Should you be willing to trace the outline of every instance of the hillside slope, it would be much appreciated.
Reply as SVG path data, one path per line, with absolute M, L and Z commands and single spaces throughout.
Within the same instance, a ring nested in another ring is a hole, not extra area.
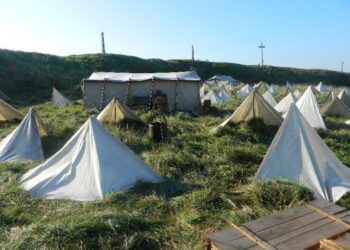
M 269 66 L 250 66 L 231 63 L 222 63 L 202 61 L 197 61 L 192 65 L 191 60 L 172 60 L 166 61 L 158 59 L 143 59 L 130 56 L 111 54 L 104 55 L 100 54 L 78 55 L 63 57 L 45 54 L 5 50 L 0 50 L 0 89 L 16 100 L 24 100 L 31 103 L 47 99 L 51 96 L 51 87 L 56 86 L 59 90 L 63 90 L 70 94 L 73 87 L 79 83 L 82 79 L 87 77 L 94 71 L 146 72 L 184 71 L 193 68 L 197 71 L 200 76 L 204 80 L 216 74 L 221 74 L 230 75 L 244 82 L 253 83 L 261 80 L 280 84 L 284 84 L 286 80 L 293 82 L 306 82 L 315 83 L 322 81 L 328 84 L 339 85 L 345 85 L 350 83 L 350 74 L 326 70 L 306 70 L 300 69 Z

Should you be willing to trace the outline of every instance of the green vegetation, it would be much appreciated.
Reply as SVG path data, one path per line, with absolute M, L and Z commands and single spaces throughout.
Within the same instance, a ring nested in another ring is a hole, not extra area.
M 167 115 L 170 132 L 168 140 L 161 143 L 153 143 L 146 135 L 142 137 L 142 128 L 132 128 L 128 130 L 114 125 L 106 125 L 106 128 L 125 143 L 144 159 L 151 167 L 166 179 L 165 183 L 157 184 L 141 183 L 127 192 L 113 193 L 100 202 L 78 202 L 59 200 L 45 200 L 33 198 L 19 187 L 18 178 L 30 168 L 34 167 L 39 163 L 25 164 L 0 164 L 0 248 L 9 249 L 202 249 L 204 239 L 207 233 L 228 227 L 230 223 L 241 223 L 313 199 L 312 193 L 303 187 L 278 181 L 252 184 L 252 179 L 277 129 L 265 128 L 258 123 L 250 126 L 240 125 L 229 127 L 217 137 L 211 135 L 209 131 L 236 109 L 240 102 L 237 98 L 220 107 L 216 107 L 208 115 L 196 117 L 186 116 L 176 113 Z M 43 143 L 46 158 L 57 151 L 91 114 L 96 114 L 97 110 L 84 111 L 80 103 L 70 107 L 55 107 L 48 103 L 40 103 L 35 106 L 40 117 L 49 125 L 50 135 Z M 325 121 L 334 129 L 320 132 L 325 141 L 335 153 L 345 164 L 350 165 L 350 130 L 343 124 L 344 118 L 330 118 Z M 5 137 L 17 124 L 4 125 L 0 126 L 0 138 Z M 349 197 L 344 197 L 339 203 L 350 208 Z M 135 111 L 144 119 L 151 114 L 142 110 Z M 23 107 L 21 111 L 26 112 L 29 107 Z
M 223 63 L 203 61 L 197 61 L 193 63 L 189 60 L 172 60 L 166 61 L 158 59 L 149 59 L 147 60 L 130 56 L 110 54 L 103 55 L 101 54 L 79 55 L 64 57 L 35 53 L 28 53 L 16 51 L 0 50 L 0 89 L 17 101 L 18 105 L 26 105 L 29 103 L 37 103 L 43 100 L 49 100 L 51 93 L 51 87 L 55 86 L 60 90 L 69 95 L 79 94 L 75 86 L 80 83 L 83 78 L 87 78 L 94 71 L 138 72 L 156 72 L 185 71 L 191 68 L 196 70 L 204 81 L 216 74 L 223 74 L 230 75 L 244 82 L 252 83 L 262 80 L 270 83 L 285 84 L 286 79 L 293 83 L 298 82 L 302 83 L 307 82 L 315 84 L 322 80 L 325 84 L 340 85 L 347 85 L 350 81 L 350 74 L 326 70 L 308 70 L 268 66 L 250 66 L 231 63 Z

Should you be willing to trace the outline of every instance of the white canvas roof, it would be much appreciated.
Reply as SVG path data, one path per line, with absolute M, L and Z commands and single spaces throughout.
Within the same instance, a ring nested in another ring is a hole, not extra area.
M 301 94 L 299 90 L 297 89 L 293 92 L 295 93 L 293 93 L 296 98 L 299 98 Z
M 291 104 L 295 104 L 297 102 L 297 98 L 295 97 L 293 93 L 290 93 L 285 97 L 274 107 L 278 112 L 282 113 L 282 115 L 284 118 L 287 114 L 291 105 Z
M 245 86 L 240 89 L 237 93 L 240 97 L 245 97 L 249 95 L 253 90 L 253 88 L 248 84 L 245 85 Z
M 269 90 L 271 94 L 278 94 L 279 90 L 278 86 L 273 84 L 272 83 Z
M 212 90 L 206 94 L 203 98 L 203 100 L 211 100 L 211 103 L 214 104 L 220 104 L 224 103 L 224 100 L 213 90 Z
M 263 90 L 268 91 L 270 88 L 270 86 L 266 83 L 262 81 L 260 81 L 260 82 L 254 85 L 253 87 L 254 89 L 258 89 L 262 88 Z
M 347 93 L 347 88 L 343 88 L 345 89 L 342 89 L 340 93 L 338 94 L 338 98 L 341 100 L 350 108 L 350 97 Z
M 125 122 L 134 122 L 144 124 L 144 122 L 130 109 L 116 98 L 115 98 L 98 114 L 97 119 L 102 123 L 112 123 L 117 124 Z
M 324 122 L 322 117 L 315 97 L 312 90 L 311 86 L 309 86 L 302 96 L 301 96 L 296 105 L 299 109 L 305 118 L 313 128 L 321 128 L 326 129 Z
M 276 102 L 275 100 L 271 94 L 269 90 L 267 91 L 263 94 L 263 98 L 273 107 L 278 104 Z
M 278 126 L 281 124 L 283 119 L 277 111 L 270 105 L 266 101 L 258 92 L 257 90 L 254 90 L 241 104 L 234 112 L 230 117 L 223 122 L 217 127 L 212 130 L 212 133 L 216 133 L 220 131 L 224 127 L 228 124 L 232 123 L 249 122 L 255 119 L 261 119 L 265 125 Z
M 321 108 L 321 112 L 325 115 L 328 115 L 333 116 L 331 115 L 338 116 L 350 116 L 350 110 L 346 104 L 344 104 L 342 100 L 341 100 L 337 97 L 336 97 L 332 100 L 331 100 L 324 104 L 325 105 Z
M 211 84 L 216 83 L 214 82 L 218 83 L 221 82 L 225 82 L 233 84 L 237 84 L 238 82 L 237 80 L 230 76 L 222 75 L 216 75 L 206 81 L 207 82 Z
M 225 102 L 231 99 L 231 97 L 229 93 L 223 88 L 221 88 L 219 94 L 219 95 L 224 102 Z
M 291 84 L 287 81 L 286 84 L 286 88 L 290 90 L 292 90 L 293 89 Z
M 67 199 L 83 201 L 100 200 L 107 194 L 112 192 L 125 190 L 134 186 L 137 181 L 143 181 L 157 183 L 163 179 L 150 169 L 144 162 L 119 140 L 109 133 L 95 117 L 91 117 L 73 136 L 56 154 L 37 167 L 28 171 L 21 179 L 21 185 L 31 194 L 36 197 L 40 197 L 50 199 Z
M 185 72 L 179 72 L 157 73 L 127 73 L 105 72 L 96 72 L 92 73 L 90 77 L 84 80 L 87 81 L 100 81 L 117 82 L 115 83 L 122 82 L 135 82 L 151 80 L 178 81 L 199 81 L 201 80 L 197 73 L 193 71 L 187 71 Z
M 44 159 L 42 146 L 41 142 L 39 129 L 37 123 L 38 122 L 36 116 L 35 111 L 31 108 L 28 113 L 16 129 L 14 130 L 0 142 L 0 162 L 17 162 L 36 161 L 40 161 Z
M 71 101 L 66 97 L 60 93 L 57 89 L 53 88 L 52 93 L 52 102 L 55 106 L 72 105 L 73 105 L 73 102 Z
M 23 119 L 24 115 L 18 110 L 6 102 L 0 99 L 0 120 L 1 122 L 12 121 L 18 120 L 19 121 Z
M 325 93 L 329 91 L 328 87 L 323 84 L 323 82 L 320 82 L 316 87 L 317 90 L 321 93 Z
M 268 150 L 255 176 L 255 180 L 261 180 L 265 181 L 273 179 L 280 179 L 285 180 L 303 185 L 312 190 L 317 197 L 335 202 L 341 198 L 350 188 L 350 169 L 342 164 L 340 161 L 321 139 L 317 133 L 309 124 L 293 104 L 286 118 L 279 129 Z

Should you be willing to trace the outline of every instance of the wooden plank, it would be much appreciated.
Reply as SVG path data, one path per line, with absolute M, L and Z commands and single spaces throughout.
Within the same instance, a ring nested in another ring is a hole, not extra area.
M 245 249 L 247 250 L 263 250 L 258 246 L 254 246 L 252 247 Z
M 344 249 L 350 249 L 350 234 L 348 234 L 350 233 L 346 234 L 339 238 L 334 241 L 336 245 Z
M 266 216 L 247 223 L 243 224 L 243 226 L 247 227 L 250 231 L 255 232 L 283 223 L 286 221 L 299 217 L 313 212 L 308 208 L 299 206 L 297 207 L 291 208 L 277 213 L 277 214 Z
M 320 240 L 325 238 L 329 238 L 337 234 L 340 234 L 345 232 L 349 229 L 348 228 L 335 222 L 332 222 L 317 228 L 317 230 L 310 231 L 307 233 L 298 236 L 291 239 L 287 240 L 282 243 L 277 245 L 278 250 L 279 249 L 291 249 L 290 245 L 291 246 L 293 246 L 293 249 L 303 249 L 307 247 L 310 247 L 316 244 L 317 245 L 318 245 Z
M 339 213 L 346 211 L 347 211 L 347 209 L 343 207 L 342 207 L 334 204 L 326 208 L 322 209 L 323 210 L 328 213 L 333 214 L 333 215 Z
M 245 236 L 232 228 L 230 228 L 225 230 L 208 234 L 208 239 L 214 242 L 221 243 L 225 243 Z
M 324 218 L 318 221 L 316 221 L 296 230 L 285 233 L 285 234 L 270 240 L 268 240 L 268 243 L 272 245 L 277 245 L 287 240 L 309 232 L 309 231 L 316 230 L 320 227 L 322 226 L 330 223 L 329 219 L 324 217 Z M 345 211 L 341 213 L 334 216 L 338 217 L 336 218 L 341 218 L 342 220 L 345 218 L 349 218 L 349 222 L 350 220 L 350 211 Z
M 324 239 L 320 241 L 320 249 L 329 250 L 343 250 L 345 249 L 339 246 L 337 246 L 337 244 L 332 240 Z
M 237 249 L 245 249 L 250 247 L 257 246 L 257 244 L 248 238 L 247 237 L 243 237 L 236 240 L 229 242 L 225 243 L 225 244 L 233 247 Z M 262 249 L 264 248 L 259 248 Z
M 350 225 L 347 223 L 338 218 L 332 214 L 326 212 L 326 211 L 314 206 L 308 204 L 306 205 L 309 209 L 310 208 L 319 213 L 327 217 L 337 223 L 349 229 L 350 229 Z
M 314 222 L 318 221 L 326 217 L 318 213 L 314 212 L 315 213 L 308 214 L 297 218 L 293 220 L 290 220 L 282 224 L 279 224 L 273 227 L 268 228 L 264 230 L 262 230 L 256 233 L 259 237 L 266 241 L 273 239 L 288 233 L 295 230 L 299 229 Z
M 332 205 L 334 204 L 326 200 L 322 199 L 318 199 L 313 201 L 312 201 L 307 204 L 309 204 L 317 207 L 323 209 Z
M 268 241 L 268 243 L 275 246 L 284 242 L 288 240 L 308 233 L 313 231 L 322 226 L 330 223 L 330 220 L 326 218 L 325 218 L 315 222 L 298 229 L 293 231 L 291 231 L 285 234 L 275 238 Z M 317 241 L 318 240 L 314 241 L 317 242 Z
M 270 245 L 262 239 L 260 238 L 248 229 L 243 226 L 239 226 L 234 224 L 232 224 L 233 227 L 251 241 L 258 245 L 262 248 L 267 250 L 271 250 L 275 249 L 274 247 Z
M 211 246 L 211 250 L 241 250 L 241 249 L 233 247 L 233 246 L 228 245 L 224 243 L 212 243 Z

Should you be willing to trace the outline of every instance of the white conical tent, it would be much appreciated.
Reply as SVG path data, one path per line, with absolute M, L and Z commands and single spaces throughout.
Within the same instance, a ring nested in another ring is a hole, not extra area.
M 245 86 L 240 89 L 237 93 L 239 96 L 244 98 L 250 94 L 253 90 L 253 88 L 248 84 L 245 85 Z
M 260 81 L 260 82 L 254 85 L 253 88 L 257 90 L 265 92 L 265 91 L 269 91 L 270 87 L 268 84 L 262 81 Z
M 296 98 L 299 98 L 301 94 L 299 90 L 298 89 L 293 92 L 295 93 L 293 93 Z
M 287 116 L 275 136 L 255 176 L 255 180 L 266 180 L 278 179 L 285 180 L 303 185 L 307 187 L 313 191 L 317 197 L 335 202 L 341 198 L 350 188 L 350 169 L 342 164 L 338 158 L 333 153 L 322 140 L 314 129 L 308 123 L 295 105 L 292 105 Z
M 347 92 L 347 88 L 345 88 L 338 94 L 338 98 L 344 102 L 342 103 L 345 103 L 350 109 L 350 96 L 345 92 Z
M 337 97 L 333 91 L 331 90 L 330 89 L 329 93 L 326 98 L 325 103 L 328 103 L 332 101 Z
M 68 98 L 63 95 L 57 90 L 54 88 L 53 87 L 52 94 L 52 101 L 53 105 L 58 106 L 69 105 L 73 105 L 74 103 L 68 99 Z
M 229 93 L 223 88 L 221 88 L 219 92 L 219 95 L 221 99 L 225 102 L 231 99 L 231 97 Z
M 43 130 L 43 125 L 38 123 L 42 121 L 38 118 L 37 119 L 34 109 L 31 108 L 26 116 L 15 130 L 14 130 L 0 142 L 0 162 L 17 162 L 36 161 L 40 161 L 44 159 L 42 146 L 40 136 L 41 133 L 39 132 Z
M 237 85 L 238 83 L 238 81 L 230 76 L 222 75 L 216 75 L 211 78 L 205 81 L 206 84 L 213 86 L 229 86 L 233 87 Z
M 278 104 L 276 102 L 275 100 L 271 94 L 270 91 L 266 91 L 263 95 L 263 98 L 273 107 Z
M 20 111 L 13 107 L 11 105 L 0 99 L 0 122 L 17 121 L 18 121 L 22 120 L 24 116 Z
M 350 96 L 350 92 L 346 86 L 344 89 L 344 91 L 348 96 Z
M 242 103 L 232 115 L 226 120 L 217 127 L 212 130 L 213 133 L 219 132 L 222 128 L 231 123 L 249 122 L 252 120 L 257 119 L 261 119 L 264 124 L 266 125 L 279 126 L 282 122 L 283 118 L 280 115 L 272 106 L 268 104 L 262 96 L 255 89 Z
M 270 93 L 273 94 L 278 94 L 279 92 L 278 86 L 273 84 L 272 83 L 269 89 Z
M 292 86 L 287 80 L 286 85 L 286 89 L 290 90 L 291 92 L 293 90 Z
M 211 102 L 211 104 L 222 104 L 224 102 L 218 94 L 213 90 L 212 90 L 206 94 L 203 98 L 203 100 L 210 100 Z
M 278 112 L 282 113 L 282 115 L 284 118 L 287 114 L 291 105 L 296 103 L 297 102 L 297 98 L 295 97 L 293 93 L 290 93 L 285 97 L 274 107 Z
M 98 120 L 103 123 L 113 123 L 118 124 L 116 123 L 131 122 L 144 123 L 134 112 L 116 98 L 114 98 L 100 113 L 97 117 Z
M 329 90 L 327 86 L 322 83 L 324 82 L 320 82 L 316 87 L 316 90 L 321 93 L 327 93 Z
M 311 86 L 310 85 L 307 89 L 297 102 L 296 105 L 299 109 L 305 118 L 313 128 L 321 128 L 326 129 L 326 127 L 322 117 L 315 97 L 312 90 Z
M 336 98 L 329 102 L 328 102 L 321 108 L 321 112 L 325 115 L 336 116 L 350 116 L 350 110 L 338 97 L 334 97 Z
M 200 98 L 202 99 L 205 95 L 205 85 L 202 85 L 201 89 L 200 87 Z
M 154 172 L 136 155 L 125 145 L 106 130 L 99 121 L 95 117 L 91 117 L 73 136 L 56 154 L 37 167 L 28 171 L 21 179 L 21 186 L 25 188 L 29 193 L 36 197 L 41 197 L 49 199 L 67 199 L 84 201 L 101 200 L 107 193 L 118 191 L 122 191 L 132 187 L 139 181 L 157 183 L 162 181 L 162 178 Z

